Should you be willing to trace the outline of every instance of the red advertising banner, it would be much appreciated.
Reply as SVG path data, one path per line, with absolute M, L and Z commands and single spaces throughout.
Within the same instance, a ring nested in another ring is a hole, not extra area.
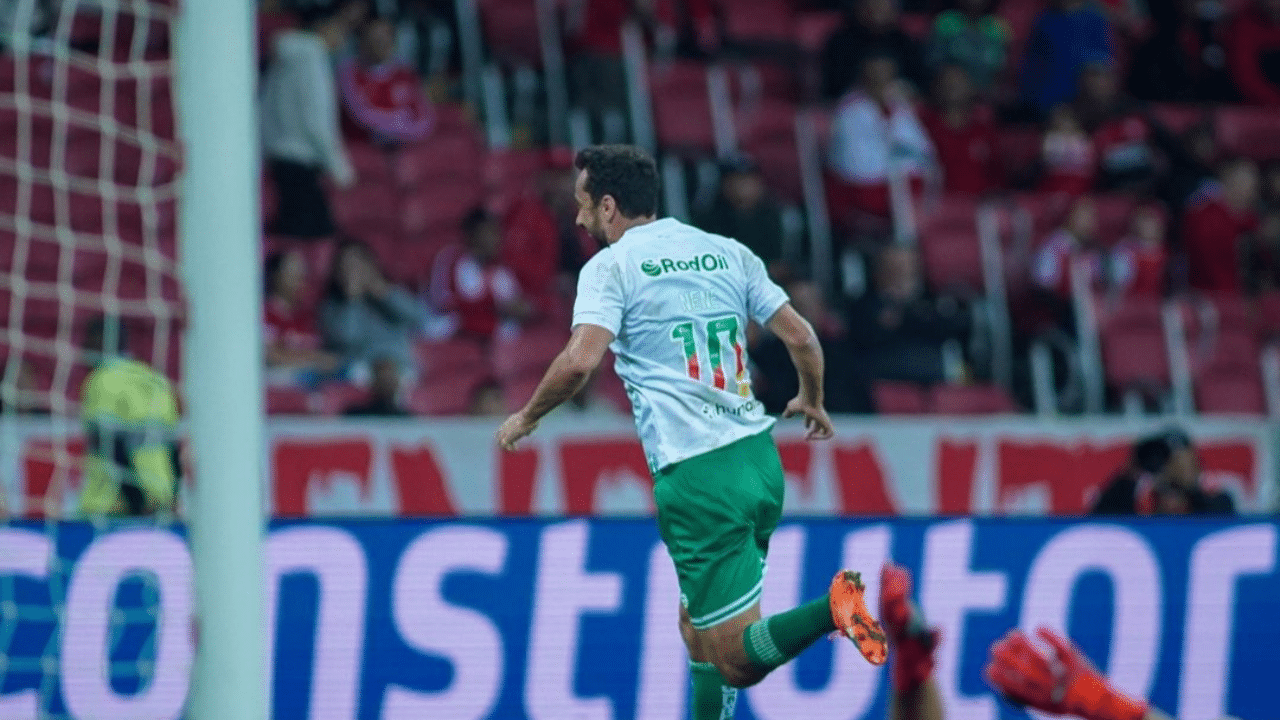
M 271 420 L 268 425 L 269 507 L 275 516 L 384 515 L 485 516 L 649 514 L 652 510 L 650 477 L 631 423 L 624 417 L 568 414 L 550 419 L 516 453 L 499 452 L 492 440 L 496 422 L 486 420 Z M 1020 418 L 983 419 L 838 419 L 836 439 L 815 444 L 802 440 L 798 424 L 781 423 L 775 431 L 788 482 L 786 510 L 792 514 L 1075 514 L 1085 509 L 1094 493 L 1126 462 L 1133 439 L 1163 426 L 1155 421 L 1096 420 L 1043 422 Z M 6 509 L 14 515 L 38 515 L 51 506 L 73 511 L 78 480 L 75 470 L 81 445 L 73 429 L 60 438 L 46 422 L 22 421 L 0 438 L 0 460 Z M 1275 431 L 1267 421 L 1198 420 L 1182 424 L 1196 440 L 1207 480 L 1230 489 L 1243 511 L 1267 511 L 1276 507 Z

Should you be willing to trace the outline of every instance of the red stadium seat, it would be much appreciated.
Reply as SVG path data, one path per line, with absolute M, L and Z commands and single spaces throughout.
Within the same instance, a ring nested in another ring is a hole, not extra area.
M 879 414 L 913 415 L 929 414 L 929 396 L 926 389 L 916 384 L 886 381 L 878 381 L 873 384 L 872 389 L 873 402 Z
M 790 41 L 794 35 L 795 15 L 791 3 L 786 0 L 737 0 L 733 2 L 721 3 L 725 34 L 734 41 L 761 41 L 784 42 Z
M 361 184 L 371 183 L 381 186 L 389 186 L 393 184 L 393 176 L 391 170 L 391 159 L 384 149 L 367 142 L 349 140 L 346 144 L 347 153 L 356 172 L 356 177 Z
M 325 383 L 316 394 L 314 401 L 315 410 L 321 414 L 332 416 L 342 415 L 349 408 L 368 399 L 369 393 L 367 388 L 343 381 Z
M 311 398 L 307 392 L 298 388 L 269 386 L 266 390 L 266 412 L 270 415 L 304 415 L 311 414 L 312 410 Z
M 401 228 L 408 236 L 418 236 L 430 230 L 444 229 L 451 231 L 459 229 L 462 220 L 469 212 L 483 203 L 483 188 L 478 184 L 463 181 L 452 183 L 442 178 L 438 184 L 425 185 L 414 188 L 403 200 L 398 213 Z
M 799 204 L 803 202 L 803 191 L 795 129 L 796 107 L 789 103 L 778 101 L 768 101 L 758 107 L 740 111 L 734 120 L 740 149 L 753 158 L 759 165 L 768 187 L 788 202 Z
M 512 380 L 503 384 L 502 389 L 504 402 L 508 411 L 513 412 L 520 410 L 533 396 L 540 381 L 540 377 L 530 376 L 525 378 Z
M 492 151 L 485 157 L 483 165 L 483 178 L 487 194 L 508 199 L 532 187 L 538 175 L 545 166 L 545 151 L 534 149 L 525 149 L 519 150 L 505 149 Z
M 562 328 L 545 326 L 536 326 L 525 329 L 513 337 L 495 338 L 490 355 L 493 369 L 497 377 L 503 381 L 519 379 L 529 376 L 540 377 L 563 348 L 568 338 L 567 334 Z
M 470 368 L 462 368 L 450 373 L 430 376 L 424 374 L 422 382 L 410 392 L 406 403 L 409 411 L 416 415 L 460 415 L 469 412 L 473 392 L 490 377 L 487 369 L 481 366 L 474 366 Z
M 814 11 L 799 13 L 796 17 L 793 26 L 793 40 L 804 52 L 815 55 L 820 53 L 830 36 L 841 26 L 843 19 L 840 11 Z
M 931 399 L 932 413 L 947 415 L 981 415 L 1011 413 L 1019 412 L 1017 405 L 1003 388 L 993 385 L 939 385 L 932 388 Z
M 1169 380 L 1168 352 L 1163 331 L 1159 329 L 1134 329 L 1125 330 L 1110 330 L 1102 333 L 1101 346 L 1105 376 L 1110 383 L 1120 388 L 1141 387 L 1167 387 Z
M 631 403 L 626 391 L 624 384 L 614 370 L 615 359 L 611 352 L 607 352 L 596 373 L 594 383 L 593 392 L 621 413 L 629 414 L 632 410 Z
M 1260 295 L 1257 300 L 1258 318 L 1259 329 L 1264 337 L 1272 340 L 1280 338 L 1280 291 L 1270 291 Z
M 1108 245 L 1114 244 L 1123 238 L 1128 231 L 1130 220 L 1137 203 L 1132 196 L 1119 194 L 1096 195 L 1093 199 L 1097 217 L 1099 240 Z
M 397 198 L 394 192 L 385 187 L 360 183 L 349 189 L 333 192 L 329 198 L 335 219 L 344 229 L 372 226 L 384 227 L 392 223 L 397 215 Z
M 1236 371 L 1210 373 L 1196 380 L 1194 391 L 1194 399 L 1198 412 L 1210 414 L 1239 414 L 1262 415 L 1266 414 L 1266 405 L 1264 389 L 1259 372 L 1247 373 Z
M 1222 147 L 1229 152 L 1254 158 L 1267 160 L 1280 158 L 1280 115 L 1270 108 L 1234 106 L 1222 106 L 1217 114 L 1217 132 Z
M 931 287 L 940 292 L 957 293 L 969 296 L 980 293 L 985 286 L 981 250 L 978 235 L 975 228 L 965 228 L 930 229 L 922 233 L 919 240 L 919 246 L 926 279 Z
M 541 66 L 543 59 L 537 15 L 537 2 L 512 2 L 508 0 L 480 0 L 479 7 L 486 45 L 497 59 L 509 65 L 523 65 Z
M 1012 179 L 1026 178 L 1030 169 L 1040 160 L 1042 149 L 1042 133 L 1038 127 L 1030 126 L 1009 126 L 1001 128 L 996 137 L 995 153 L 1000 163 L 1004 177 Z
M 1173 133 L 1180 135 L 1207 116 L 1206 108 L 1192 105 L 1165 103 L 1156 103 L 1151 108 L 1152 113 L 1156 120 Z
M 470 368 L 487 367 L 488 362 L 483 348 L 476 342 L 460 339 L 451 339 L 439 341 L 419 340 L 415 346 L 415 353 L 418 361 L 420 374 L 424 378 L 454 374 Z
M 415 144 L 405 148 L 393 156 L 392 169 L 396 182 L 403 187 L 410 188 L 422 185 L 434 186 L 447 182 L 479 185 L 482 181 L 484 154 L 480 140 L 472 131 L 437 133 L 424 142 Z
M 651 63 L 649 70 L 650 95 L 652 100 L 656 138 L 662 148 L 678 152 L 711 153 L 715 151 L 715 135 L 707 81 L 707 68 L 698 62 L 679 61 L 672 63 Z

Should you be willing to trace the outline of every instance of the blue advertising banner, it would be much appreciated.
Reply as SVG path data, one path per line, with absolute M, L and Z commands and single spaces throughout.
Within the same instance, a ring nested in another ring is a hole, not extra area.
M 274 522 L 268 542 L 273 717 L 305 719 L 677 720 L 686 716 L 687 663 L 676 626 L 678 592 L 673 571 L 651 520 L 573 520 Z M 1119 687 L 1187 720 L 1210 720 L 1229 713 L 1248 720 L 1280 717 L 1274 679 L 1280 664 L 1280 578 L 1276 571 L 1277 523 L 1270 521 L 1149 520 L 1105 522 L 997 519 L 826 519 L 785 523 L 772 540 L 763 606 L 768 614 L 821 594 L 838 567 L 861 569 L 876 593 L 879 566 L 889 556 L 913 571 L 918 599 L 932 622 L 943 629 L 935 676 L 949 717 L 983 720 L 1026 716 L 996 698 L 981 676 L 989 645 L 1011 627 L 1064 629 Z M 0 719 L 48 716 L 100 719 L 181 718 L 194 650 L 190 561 L 179 533 L 152 528 L 22 523 L 0 527 Z M 738 718 L 859 720 L 884 717 L 890 688 L 887 670 L 867 665 L 848 641 L 822 641 L 740 697 Z

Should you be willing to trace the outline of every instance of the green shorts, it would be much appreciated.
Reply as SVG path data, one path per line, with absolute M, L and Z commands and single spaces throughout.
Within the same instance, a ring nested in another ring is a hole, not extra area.
M 752 606 L 760 598 L 769 539 L 780 519 L 784 494 L 784 476 L 778 453 L 769 430 L 668 466 L 655 474 L 655 503 L 660 534 L 675 564 L 684 605 L 698 630 L 715 626 Z

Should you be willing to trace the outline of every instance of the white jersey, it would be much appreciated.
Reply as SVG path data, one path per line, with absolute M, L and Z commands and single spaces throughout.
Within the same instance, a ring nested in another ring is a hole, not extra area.
M 650 468 L 654 470 L 770 429 L 774 422 L 753 395 L 749 373 L 745 333 L 749 319 L 765 324 L 788 299 L 784 291 L 769 279 L 762 260 L 742 244 L 668 218 L 631 228 L 620 240 L 592 257 L 580 274 L 573 324 L 594 324 L 612 331 L 617 374 L 624 381 Z

